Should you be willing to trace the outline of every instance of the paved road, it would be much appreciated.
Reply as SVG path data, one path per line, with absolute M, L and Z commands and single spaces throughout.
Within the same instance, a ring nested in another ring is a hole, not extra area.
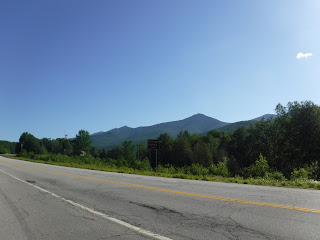
M 0 239 L 78 239 L 235 239 L 320 239 L 320 191 L 221 183 L 131 175 L 70 168 L 27 162 L 0 157 Z

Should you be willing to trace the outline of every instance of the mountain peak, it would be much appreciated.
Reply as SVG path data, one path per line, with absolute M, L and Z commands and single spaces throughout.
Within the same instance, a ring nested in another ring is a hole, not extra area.
M 189 118 L 196 117 L 209 117 L 201 113 L 198 113 L 193 115 Z
M 126 141 L 132 141 L 137 142 L 145 141 L 148 139 L 155 138 L 159 137 L 160 134 L 165 133 L 169 134 L 171 137 L 175 137 L 182 131 L 187 131 L 191 134 L 197 133 L 201 133 L 227 125 L 227 123 L 222 122 L 216 119 L 212 118 L 200 113 L 198 113 L 188 118 L 181 120 L 163 123 L 160 123 L 155 125 L 143 127 L 132 128 L 125 126 L 111 130 L 102 134 L 94 135 L 96 134 L 90 135 L 94 146 L 100 148 L 110 148 L 110 147 L 122 144 L 122 142 Z
M 187 131 L 191 134 L 197 133 L 198 134 L 204 133 L 214 129 L 218 129 L 222 131 L 229 131 L 233 130 L 238 127 L 244 126 L 245 127 L 249 126 L 252 121 L 258 121 L 263 118 L 266 120 L 276 115 L 268 114 L 264 115 L 258 118 L 247 121 L 238 122 L 234 123 L 229 123 L 223 122 L 211 117 L 205 115 L 201 113 L 197 113 L 187 118 L 180 120 L 170 122 L 160 123 L 150 126 L 141 127 L 133 128 L 126 126 L 116 128 L 106 132 L 97 134 L 92 134 L 91 139 L 94 147 L 109 149 L 114 146 L 121 145 L 125 141 L 133 141 L 137 143 L 145 141 L 148 139 L 158 138 L 160 134 L 165 133 L 169 134 L 172 137 L 176 137 L 180 132 Z

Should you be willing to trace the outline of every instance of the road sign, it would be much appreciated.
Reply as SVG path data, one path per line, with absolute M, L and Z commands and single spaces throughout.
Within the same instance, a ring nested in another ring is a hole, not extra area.
M 151 150 L 159 150 L 160 148 L 160 141 L 155 139 L 148 139 L 148 149 Z

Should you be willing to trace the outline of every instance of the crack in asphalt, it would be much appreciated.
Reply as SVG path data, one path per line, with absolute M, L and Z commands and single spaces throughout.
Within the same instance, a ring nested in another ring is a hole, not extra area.
M 3 190 L 0 187 L 0 193 L 8 204 L 7 204 L 10 208 L 14 215 L 17 220 L 13 223 L 17 222 L 20 226 L 27 238 L 28 239 L 36 239 L 34 235 L 30 229 L 25 219 L 31 215 L 26 211 L 26 210 L 22 208 L 22 213 L 15 205 Z
M 181 216 L 183 216 L 183 214 L 171 209 L 167 208 L 163 206 L 152 206 L 150 205 L 137 203 L 133 202 L 129 202 L 129 203 L 142 207 L 150 209 L 154 211 L 161 212 L 163 215 L 163 213 L 168 214 L 177 214 Z
M 268 240 L 273 239 L 284 239 L 274 235 L 271 236 L 260 231 L 258 231 L 245 227 L 232 218 L 231 215 L 235 213 L 234 210 L 228 214 L 230 216 L 221 216 L 217 215 L 213 217 L 213 215 L 209 216 L 210 213 L 204 216 L 201 216 L 193 214 L 184 214 L 175 210 L 164 207 L 165 206 L 150 205 L 132 202 L 129 203 L 145 208 L 149 209 L 157 213 L 158 218 L 163 216 L 172 219 L 177 217 L 177 222 L 181 226 L 177 227 L 181 229 L 186 229 L 190 226 L 195 227 L 195 225 L 198 230 L 207 231 L 209 230 L 215 233 L 228 239 L 264 239 Z M 187 236 L 176 232 L 172 232 L 168 229 L 173 235 L 183 238 L 195 239 L 190 236 Z M 230 208 L 229 204 L 227 204 L 222 208 Z M 139 216 L 140 220 L 144 217 Z M 240 212 L 243 209 L 239 209 Z M 147 221 L 146 219 L 143 220 Z

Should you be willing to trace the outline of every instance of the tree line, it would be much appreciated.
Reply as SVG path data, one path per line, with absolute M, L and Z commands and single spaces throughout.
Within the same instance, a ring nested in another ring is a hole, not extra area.
M 158 162 L 161 166 L 178 168 L 198 166 L 202 168 L 211 169 L 213 173 L 221 171 L 226 176 L 263 177 L 267 174 L 272 174 L 276 176 L 289 178 L 294 175 L 298 175 L 319 180 L 320 176 L 320 108 L 311 101 L 290 102 L 285 106 L 278 104 L 275 109 L 277 116 L 271 119 L 258 121 L 247 128 L 240 128 L 230 133 L 212 130 L 204 134 L 191 134 L 186 131 L 182 132 L 174 139 L 165 133 L 159 136 L 161 149 L 157 152 Z M 154 151 L 149 152 L 145 141 L 138 144 L 131 141 L 125 141 L 120 145 L 109 150 L 93 148 L 89 133 L 81 129 L 74 140 L 59 138 L 54 140 L 45 138 L 39 140 L 29 133 L 22 134 L 16 147 L 16 153 L 23 152 L 38 154 L 58 154 L 72 156 L 90 156 L 101 162 L 118 166 L 136 167 L 142 164 L 154 167 Z

